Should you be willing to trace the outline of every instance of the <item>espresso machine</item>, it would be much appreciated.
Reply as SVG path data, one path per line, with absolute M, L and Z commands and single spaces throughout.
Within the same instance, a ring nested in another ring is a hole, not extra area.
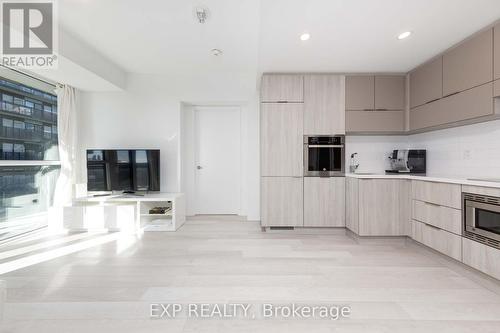
M 390 169 L 385 171 L 387 173 L 393 173 L 416 174 L 426 174 L 426 150 L 408 149 L 403 149 L 401 150 L 394 150 L 389 157 L 390 161 Z

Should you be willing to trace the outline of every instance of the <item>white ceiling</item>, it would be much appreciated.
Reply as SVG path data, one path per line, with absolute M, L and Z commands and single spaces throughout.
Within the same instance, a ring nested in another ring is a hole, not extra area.
M 194 19 L 193 6 L 199 2 L 191 0 L 60 0 L 59 5 L 61 27 L 93 47 L 128 72 L 137 73 L 155 73 L 176 75 L 180 73 L 229 71 L 252 72 L 300 71 L 375 72 L 406 72 L 476 31 L 500 18 L 500 0 L 492 0 L 202 0 L 212 13 L 206 25 L 199 25 Z M 414 31 L 408 40 L 398 41 L 396 35 L 407 30 Z M 220 57 L 210 56 L 211 48 L 221 48 L 225 53 Z M 299 40 L 300 34 L 306 31 L 312 35 L 306 43 Z

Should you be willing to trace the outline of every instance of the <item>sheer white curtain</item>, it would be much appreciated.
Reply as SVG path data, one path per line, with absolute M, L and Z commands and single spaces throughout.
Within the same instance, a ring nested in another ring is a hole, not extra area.
M 64 85 L 57 88 L 58 106 L 58 114 L 57 116 L 59 156 L 61 164 L 60 174 L 56 186 L 54 197 L 54 207 L 60 207 L 71 203 L 73 195 L 73 186 L 76 182 L 77 154 L 77 133 L 76 120 L 77 116 L 76 97 L 76 89 L 70 86 Z

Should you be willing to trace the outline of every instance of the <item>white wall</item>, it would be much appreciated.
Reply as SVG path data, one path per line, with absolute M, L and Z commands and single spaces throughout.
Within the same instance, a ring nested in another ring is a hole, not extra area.
M 403 136 L 352 136 L 346 138 L 346 163 L 349 164 L 349 157 L 352 152 L 359 152 L 360 171 L 369 172 L 383 172 L 388 166 L 387 156 L 394 149 L 406 148 L 427 149 L 427 174 L 466 178 L 471 177 L 493 177 L 500 178 L 500 120 L 412 135 L 407 137 Z
M 359 165 L 358 172 L 367 172 L 382 173 L 389 168 L 389 154 L 395 149 L 403 149 L 408 147 L 407 138 L 403 136 L 346 136 L 346 173 L 349 170 L 350 156 L 353 153 L 357 152 L 356 160 Z
M 161 190 L 175 192 L 181 190 L 182 183 L 181 148 L 183 134 L 181 128 L 181 114 L 184 105 L 243 104 L 248 106 L 245 119 L 246 124 L 247 148 L 246 158 L 248 165 L 245 177 L 245 205 L 247 218 L 256 220 L 260 219 L 259 196 L 259 179 L 258 102 L 256 74 L 250 70 L 248 72 L 232 73 L 209 73 L 172 77 L 160 75 L 140 74 L 129 74 L 126 91 L 120 92 L 85 92 L 81 95 L 80 130 L 80 153 L 84 155 L 85 149 L 100 148 L 157 148 L 161 150 Z

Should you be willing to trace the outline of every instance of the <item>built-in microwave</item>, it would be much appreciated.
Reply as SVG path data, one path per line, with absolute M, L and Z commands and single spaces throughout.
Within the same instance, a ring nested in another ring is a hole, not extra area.
M 472 239 L 490 246 L 500 249 L 500 198 L 482 195 L 467 193 L 463 193 L 462 197 L 463 201 L 463 213 L 464 231 L 463 235 L 468 238 Z
M 314 136 L 304 136 L 304 176 L 309 177 L 326 177 L 345 176 L 345 135 L 339 135 L 330 136 L 326 135 L 316 135 Z

